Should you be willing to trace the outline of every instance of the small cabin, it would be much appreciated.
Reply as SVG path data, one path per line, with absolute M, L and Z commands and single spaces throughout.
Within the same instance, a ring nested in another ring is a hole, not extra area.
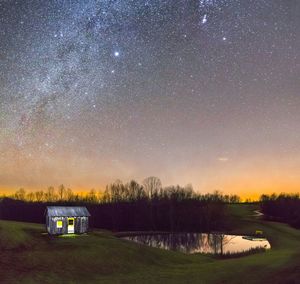
M 91 216 L 86 207 L 56 206 L 48 206 L 45 213 L 46 217 L 46 226 L 47 230 L 50 235 L 75 234 L 80 234 L 88 232 L 89 217 Z

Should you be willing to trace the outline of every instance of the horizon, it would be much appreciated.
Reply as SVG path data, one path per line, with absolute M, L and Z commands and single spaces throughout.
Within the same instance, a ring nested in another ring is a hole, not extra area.
M 73 188 L 70 186 L 63 184 L 51 185 L 46 187 L 34 188 L 26 188 L 21 186 L 19 187 L 7 189 L 6 190 L 0 189 L 0 197 L 13 197 L 16 192 L 21 189 L 24 189 L 26 194 L 33 192 L 41 191 L 46 192 L 49 187 L 53 187 L 56 192 L 61 185 L 62 185 L 67 189 L 71 189 L 72 193 L 79 196 L 87 196 L 91 191 L 95 191 L 95 193 L 98 197 L 104 193 L 107 186 L 111 185 L 113 182 L 107 184 L 103 187 L 79 188 Z M 244 194 L 240 194 L 237 192 L 229 192 L 231 193 L 221 191 L 216 189 L 209 191 L 202 191 L 198 190 L 191 184 L 181 185 L 177 184 L 171 185 L 166 185 L 162 184 L 163 188 L 167 188 L 173 186 L 181 186 L 183 187 L 188 186 L 192 186 L 194 193 L 202 195 L 209 194 L 213 194 L 215 191 L 222 195 L 236 195 L 241 198 L 241 202 L 245 202 L 249 201 L 254 202 L 258 201 L 262 195 L 270 195 L 274 194 L 278 195 L 283 194 L 291 195 L 300 193 L 300 191 L 294 190 L 296 191 L 277 191 L 279 192 L 271 191 L 261 191 L 258 193 L 252 194 L 248 192 Z M 131 179 L 136 181 L 142 185 L 142 181 L 138 181 L 134 179 Z M 124 184 L 131 181 L 132 180 L 124 181 Z M 114 181 L 120 181 L 118 178 Z

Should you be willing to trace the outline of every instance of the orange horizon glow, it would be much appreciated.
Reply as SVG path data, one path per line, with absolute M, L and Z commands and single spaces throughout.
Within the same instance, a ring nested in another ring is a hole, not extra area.
M 61 151 L 45 153 L 43 157 L 29 158 L 23 153 L 12 151 L 10 157 L 5 164 L 0 164 L 0 194 L 10 195 L 20 188 L 24 188 L 26 192 L 44 190 L 51 186 L 57 187 L 62 184 L 67 188 L 71 188 L 74 193 L 84 195 L 92 189 L 103 192 L 106 186 L 118 179 L 125 183 L 133 179 L 140 183 L 148 176 L 158 176 L 161 180 L 163 186 L 192 184 L 195 192 L 203 194 L 218 191 L 224 194 L 237 194 L 244 200 L 248 198 L 255 201 L 263 194 L 296 193 L 300 191 L 299 167 L 300 157 L 285 153 L 275 158 L 275 152 L 260 154 L 253 151 L 244 154 L 243 159 L 233 155 L 229 156 L 215 155 L 203 156 L 198 159 L 188 159 L 182 160 L 179 156 L 175 156 L 170 160 L 162 160 L 154 167 L 145 160 L 135 157 L 129 157 L 117 160 L 112 160 L 108 157 L 101 159 L 90 156 L 89 159 L 80 157 L 74 152 L 65 153 Z M 150 175 L 144 173 L 151 173 Z
M 249 191 L 245 190 L 241 190 L 235 189 L 237 190 L 224 191 L 216 189 L 222 194 L 225 195 L 237 194 L 241 199 L 242 202 L 245 202 L 247 200 L 258 201 L 261 195 L 264 194 L 270 195 L 274 193 L 278 195 L 279 194 L 291 194 L 300 193 L 297 186 L 284 190 L 275 190 L 275 188 L 271 188 L 265 187 L 265 188 L 249 190 Z M 23 188 L 26 193 L 40 191 L 46 191 L 48 187 L 34 188 L 28 188 L 20 186 L 21 187 L 5 188 L 0 188 L 0 196 L 6 196 L 8 197 L 14 194 L 18 189 Z M 105 186 L 103 187 L 79 188 L 74 188 L 65 185 L 65 188 L 71 188 L 74 194 L 78 194 L 80 196 L 86 196 L 91 190 L 95 190 L 96 194 L 103 194 L 105 190 Z M 194 188 L 195 192 L 200 194 L 213 193 L 214 190 L 208 191 L 200 191 Z M 53 186 L 56 190 L 59 186 L 59 185 Z
M 86 193 L 92 189 L 104 191 L 106 186 L 118 179 L 125 183 L 133 179 L 140 183 L 148 176 L 155 176 L 160 178 L 163 186 L 192 184 L 195 192 L 202 193 L 211 193 L 216 190 L 225 194 L 236 194 L 244 198 L 256 199 L 262 194 L 289 192 L 295 193 L 300 191 L 300 155 L 284 152 L 275 152 L 276 148 L 257 151 L 256 147 L 243 152 L 237 148 L 237 154 L 217 155 L 195 152 L 189 148 L 184 147 L 184 153 L 191 152 L 195 158 L 183 158 L 179 152 L 165 158 L 152 156 L 148 159 L 132 154 L 125 157 L 121 155 L 119 159 L 113 160 L 105 151 L 102 158 L 94 157 L 91 152 L 84 157 L 70 150 L 66 153 L 60 148 L 56 151 L 45 152 L 39 155 L 35 154 L 28 157 L 27 151 L 16 151 L 9 143 L 7 146 L 8 152 L 4 152 L 5 163 L 0 163 L 0 193 L 11 194 L 20 188 L 30 191 L 45 190 L 50 186 L 57 187 L 61 184 L 77 193 Z M 155 158 L 160 163 L 154 163 Z

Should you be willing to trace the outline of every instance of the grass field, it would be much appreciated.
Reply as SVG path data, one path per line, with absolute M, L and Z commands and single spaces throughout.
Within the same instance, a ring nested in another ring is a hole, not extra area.
M 146 247 L 116 238 L 110 232 L 97 231 L 77 237 L 51 237 L 46 234 L 43 225 L 5 221 L 0 221 L 0 283 L 140 283 L 277 283 L 300 283 L 300 230 L 296 230 L 284 224 L 263 221 L 254 216 L 255 207 L 250 205 L 232 205 L 230 208 L 232 219 L 236 229 L 230 233 L 252 234 L 257 229 L 263 230 L 272 247 L 271 251 L 243 257 L 230 259 L 216 259 L 210 256 L 200 255 L 186 255 L 181 253 Z

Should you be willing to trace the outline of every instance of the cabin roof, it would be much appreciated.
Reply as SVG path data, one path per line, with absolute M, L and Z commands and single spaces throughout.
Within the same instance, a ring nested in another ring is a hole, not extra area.
M 59 216 L 68 217 L 84 217 L 91 216 L 86 207 L 74 206 L 47 206 L 46 213 L 48 216 L 53 217 L 61 217 Z

